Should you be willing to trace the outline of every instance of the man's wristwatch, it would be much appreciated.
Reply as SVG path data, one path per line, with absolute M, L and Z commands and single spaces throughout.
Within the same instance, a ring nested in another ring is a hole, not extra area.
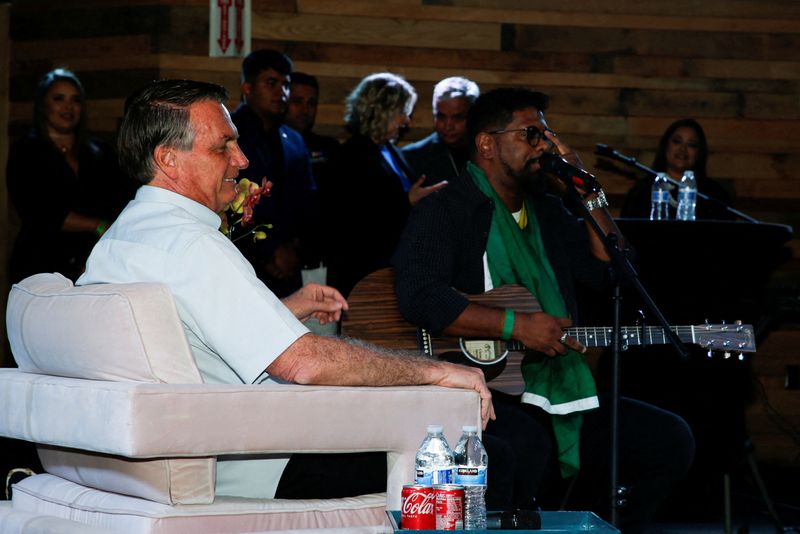
M 595 198 L 587 200 L 586 199 L 584 203 L 589 212 L 595 210 L 593 209 L 608 207 L 608 202 L 604 193 L 604 191 L 600 190 Z

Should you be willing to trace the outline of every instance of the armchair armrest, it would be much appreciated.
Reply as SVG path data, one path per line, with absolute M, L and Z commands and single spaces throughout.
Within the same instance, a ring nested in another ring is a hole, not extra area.
M 414 454 L 425 433 L 426 424 L 442 423 L 449 438 L 456 439 L 463 424 L 480 425 L 480 401 L 476 392 L 431 386 L 369 388 L 286 385 L 186 385 L 110 382 L 36 375 L 12 369 L 0 369 L 0 434 L 37 443 L 135 458 L 176 458 L 217 456 L 223 454 L 266 453 L 387 451 L 388 455 L 387 503 L 390 508 L 399 508 L 401 487 L 412 480 Z

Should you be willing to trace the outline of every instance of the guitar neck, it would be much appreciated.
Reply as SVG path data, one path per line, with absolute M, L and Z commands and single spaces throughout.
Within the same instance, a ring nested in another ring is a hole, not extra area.
M 667 335 L 663 328 L 656 326 L 641 327 L 637 326 L 622 326 L 620 329 L 623 342 L 627 346 L 650 345 L 661 345 L 669 343 Z M 565 329 L 566 333 L 577 340 L 586 347 L 607 347 L 613 343 L 613 327 L 573 327 Z M 675 326 L 671 328 L 683 343 L 692 344 L 697 343 L 696 329 L 703 331 L 703 327 L 689 326 Z M 518 351 L 526 350 L 525 345 L 513 339 L 508 345 L 509 350 Z

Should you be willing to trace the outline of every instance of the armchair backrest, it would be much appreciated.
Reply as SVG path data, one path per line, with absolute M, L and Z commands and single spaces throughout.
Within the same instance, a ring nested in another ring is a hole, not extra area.
M 17 364 L 21 370 L 45 375 L 117 382 L 139 382 L 181 384 L 200 384 L 202 380 L 186 339 L 171 293 L 165 285 L 156 283 L 108 284 L 74 287 L 72 282 L 58 273 L 34 275 L 13 286 L 9 298 L 6 318 L 9 341 Z M 167 504 L 210 503 L 214 498 L 215 459 L 211 457 L 135 460 L 56 447 L 40 446 L 39 453 L 43 466 L 47 471 L 72 481 L 108 491 L 127 494 Z M 86 406 L 84 425 L 103 424 L 92 416 L 94 406 Z M 72 424 L 77 424 L 81 414 L 64 414 L 75 419 Z
M 99 380 L 165 383 L 201 383 L 202 379 L 189 347 L 171 294 L 166 285 L 157 283 L 103 284 L 75 287 L 70 280 L 57 273 L 34 275 L 13 286 L 9 298 L 6 318 L 9 341 L 17 364 L 21 370 L 48 375 Z

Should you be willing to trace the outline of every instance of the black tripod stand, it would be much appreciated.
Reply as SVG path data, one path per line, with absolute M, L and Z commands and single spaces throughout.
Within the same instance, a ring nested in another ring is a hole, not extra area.
M 600 185 L 593 176 L 580 169 L 576 168 L 558 156 L 547 153 L 547 159 L 542 155 L 543 169 L 560 177 L 567 187 L 567 192 L 582 212 L 583 216 L 602 243 L 607 254 L 611 259 L 611 267 L 615 283 L 613 292 L 612 363 L 612 379 L 610 395 L 611 417 L 610 499 L 611 503 L 611 522 L 615 525 L 619 525 L 619 509 L 624 503 L 627 490 L 619 485 L 618 479 L 619 465 L 619 439 L 620 371 L 619 356 L 622 344 L 621 325 L 621 295 L 620 288 L 623 283 L 634 288 L 662 330 L 663 334 L 684 359 L 688 356 L 687 350 L 641 283 L 635 270 L 629 260 L 626 250 L 621 250 L 618 245 L 620 237 L 613 232 L 607 233 L 603 230 L 591 214 L 590 209 L 583 203 L 581 194 L 576 188 L 576 183 L 588 193 L 601 193 Z

